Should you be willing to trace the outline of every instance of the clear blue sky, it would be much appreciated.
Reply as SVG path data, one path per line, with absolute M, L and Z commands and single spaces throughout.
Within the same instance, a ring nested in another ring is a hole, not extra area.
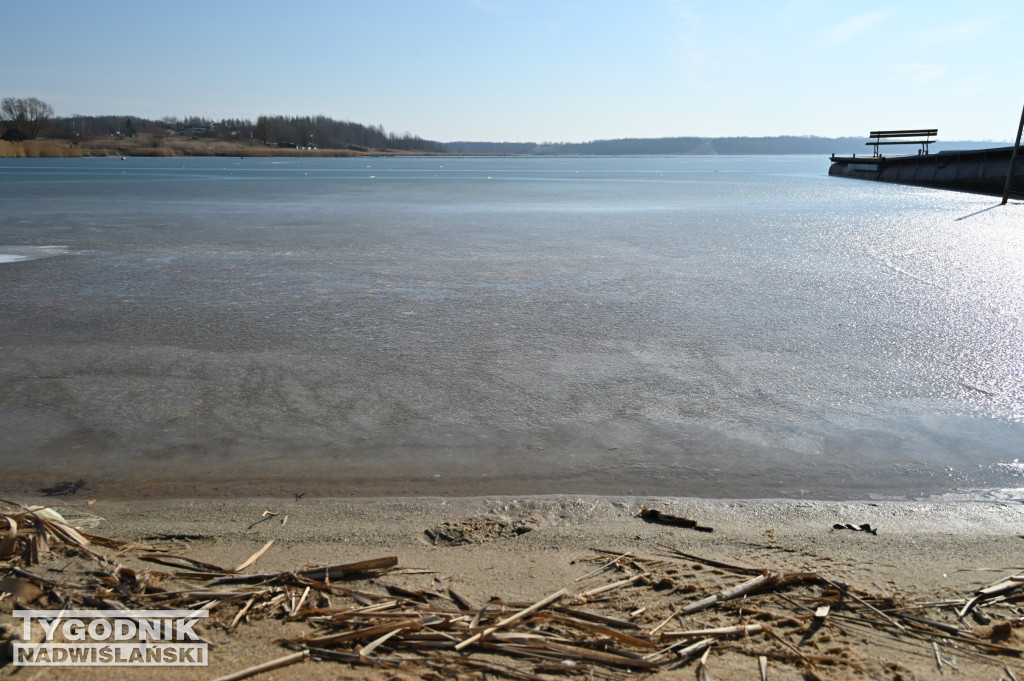
M 781 135 L 861 136 L 877 128 L 939 127 L 941 140 L 1013 140 L 1024 101 L 1024 56 L 1019 35 L 1024 21 L 1020 0 L 845 2 L 826 0 L 288 0 L 211 0 L 187 3 L 36 0 L 2 3 L 4 27 L 0 50 L 0 97 L 37 97 L 52 105 L 57 115 L 193 116 L 254 119 L 261 114 L 324 115 L 441 141 L 577 141 L 625 137 Z

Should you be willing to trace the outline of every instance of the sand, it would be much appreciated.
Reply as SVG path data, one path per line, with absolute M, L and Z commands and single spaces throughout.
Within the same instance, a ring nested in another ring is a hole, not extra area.
M 162 500 L 158 501 L 95 501 L 76 497 L 14 500 L 20 503 L 52 504 L 91 534 L 173 547 L 175 554 L 223 566 L 238 566 L 272 538 L 275 542 L 246 572 L 292 571 L 313 564 L 335 564 L 395 556 L 399 569 L 359 583 L 367 592 L 386 593 L 387 586 L 445 594 L 449 588 L 476 607 L 497 596 L 507 604 L 530 604 L 563 588 L 572 596 L 623 577 L 612 571 L 581 579 L 602 565 L 602 555 L 629 554 L 652 572 L 659 589 L 642 583 L 616 589 L 610 602 L 587 605 L 635 614 L 640 631 L 649 630 L 688 603 L 751 577 L 711 567 L 676 553 L 748 568 L 812 572 L 867 597 L 889 597 L 902 604 L 948 601 L 962 603 L 978 589 L 1024 569 L 1024 506 L 1015 502 L 821 502 L 797 500 L 721 500 L 576 496 L 452 498 Z M 928 679 L 940 676 L 932 644 L 881 630 L 871 633 L 843 626 L 834 618 L 802 646 L 806 654 L 843 659 L 843 664 L 814 664 L 767 654 L 769 679 Z M 276 640 L 313 631 L 308 623 L 268 619 L 241 623 L 231 632 L 213 628 L 204 630 L 213 644 L 207 668 L 60 668 L 61 679 L 147 678 L 151 680 L 213 678 L 289 654 Z M 423 665 L 385 669 L 327 661 L 307 661 L 254 677 L 259 679 L 418 678 L 430 675 Z M 761 679 L 755 650 L 784 651 L 768 635 L 715 645 L 705 668 L 714 679 Z M 980 656 L 944 639 L 939 654 L 954 660 L 958 670 L 944 663 L 941 673 L 952 678 L 1010 678 L 1004 663 L 1024 679 L 1024 662 L 1015 655 Z M 56 582 L 89 579 L 84 570 L 92 563 L 55 551 L 31 571 Z M 1009 603 L 984 609 L 1002 629 L 1003 645 L 1024 649 L 1021 611 Z M 674 620 L 665 630 L 727 624 L 729 617 L 758 622 L 756 614 L 709 612 Z M 641 504 L 694 520 L 712 532 L 645 522 L 636 515 Z M 969 617 L 957 623 L 953 606 L 917 610 L 922 617 L 950 622 L 975 636 L 989 636 L 990 628 Z M 798 643 L 815 620 L 808 614 L 764 620 Z M 54 668 L 13 668 L 9 663 L 0 668 L 0 675 L 28 679 L 57 678 Z M 697 660 L 645 676 L 652 678 L 695 679 Z M 135 553 L 116 557 L 115 561 L 137 569 L 174 570 L 142 562 Z M 782 597 L 765 596 L 751 612 L 790 607 Z M 530 671 L 538 661 L 486 657 Z M 633 678 L 632 672 L 598 670 L 593 678 Z M 859 526 L 865 522 L 878 533 L 833 529 L 834 524 Z M 588 678 L 541 671 L 543 678 Z M 338 597 L 331 607 L 358 607 Z M 9 604 L 1 615 L 3 623 L 12 623 Z M 466 671 L 466 678 L 485 678 L 478 672 Z M 821 593 L 820 583 L 806 588 Z

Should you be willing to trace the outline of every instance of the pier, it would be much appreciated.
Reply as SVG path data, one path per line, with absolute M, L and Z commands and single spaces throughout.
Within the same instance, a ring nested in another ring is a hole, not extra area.
M 873 155 L 831 156 L 830 176 L 876 181 L 982 194 L 1002 197 L 1003 204 L 1010 198 L 1024 198 L 1024 155 L 1020 154 L 1021 136 L 1024 129 L 1024 111 L 1014 145 L 987 149 L 946 151 L 930 154 L 929 145 L 934 143 L 938 130 L 933 128 L 909 130 L 872 131 L 866 144 L 874 148 Z M 920 144 L 920 148 L 915 155 L 884 155 L 879 152 L 880 145 L 901 145 Z
M 1015 146 L 988 149 L 953 151 L 913 155 L 846 157 L 832 156 L 828 175 L 983 194 L 1002 197 L 1007 189 L 1007 178 L 1009 178 L 1008 198 L 1024 198 L 1024 156 L 1018 154 L 1013 160 L 1013 170 L 1009 172 Z

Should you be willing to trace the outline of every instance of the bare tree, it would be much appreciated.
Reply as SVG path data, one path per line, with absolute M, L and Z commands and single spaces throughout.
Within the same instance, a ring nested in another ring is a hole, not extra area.
M 45 131 L 54 114 L 53 109 L 50 105 L 34 97 L 26 98 L 8 98 L 3 99 L 0 103 L 0 114 L 4 123 L 9 127 L 16 130 L 29 139 L 34 139 Z

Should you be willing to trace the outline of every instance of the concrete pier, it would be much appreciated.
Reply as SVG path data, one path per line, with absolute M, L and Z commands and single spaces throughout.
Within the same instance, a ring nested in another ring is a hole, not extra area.
M 890 156 L 876 155 L 841 157 L 833 155 L 828 175 L 983 194 L 1003 197 L 1014 146 L 987 149 L 952 151 L 928 154 Z M 1010 177 L 1009 194 L 1011 198 L 1024 198 L 1024 156 L 1018 155 L 1013 161 L 1013 172 Z

